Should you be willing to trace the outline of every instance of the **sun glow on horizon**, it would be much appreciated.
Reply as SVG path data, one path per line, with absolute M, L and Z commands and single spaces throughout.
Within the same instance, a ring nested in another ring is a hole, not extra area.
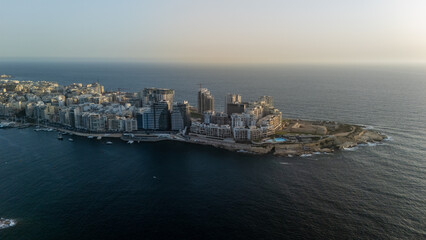
M 278 1 L 274 0 L 262 1 L 227 1 L 221 0 L 208 2 L 191 0 L 175 1 L 127 1 L 118 3 L 114 1 L 83 1 L 63 2 L 48 0 L 18 1 L 5 0 L 1 2 L 0 27 L 1 31 L 0 58 L 85 58 L 108 59 L 132 59 L 140 61 L 169 62 L 230 63 L 354 62 L 426 62 L 426 13 L 426 2 L 418 0 L 408 1 L 397 0 L 357 1 L 339 1 L 335 0 L 317 1 Z

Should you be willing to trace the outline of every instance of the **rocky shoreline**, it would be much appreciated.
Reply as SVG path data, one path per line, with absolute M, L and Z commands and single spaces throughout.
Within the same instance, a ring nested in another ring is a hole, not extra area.
M 144 142 L 167 141 L 179 141 L 194 144 L 210 146 L 236 152 L 252 154 L 272 154 L 278 156 L 308 156 L 312 154 L 331 153 L 337 150 L 350 149 L 362 144 L 373 144 L 385 140 L 387 137 L 383 134 L 375 130 L 359 125 L 354 125 L 346 124 L 330 121 L 312 121 L 296 119 L 283 120 L 283 126 L 281 130 L 277 131 L 275 135 L 269 139 L 265 139 L 260 142 L 237 142 L 227 139 L 218 139 L 190 133 L 188 137 L 180 134 L 172 134 L 156 133 L 159 135 L 167 135 L 170 137 L 164 138 L 158 138 L 147 140 Z M 64 129 L 56 127 L 51 128 L 61 132 L 83 137 L 91 136 L 95 137 L 120 138 L 125 141 L 133 140 L 138 143 L 140 141 L 129 137 L 124 138 L 122 133 L 86 133 Z M 273 142 L 274 136 L 287 140 L 283 142 Z M 156 135 L 155 132 L 150 135 Z
M 284 123 L 283 131 L 275 135 L 289 139 L 294 139 L 280 143 L 241 143 L 227 142 L 220 140 L 197 138 L 186 141 L 195 144 L 207 145 L 228 150 L 242 153 L 257 154 L 272 154 L 278 156 L 308 156 L 312 154 L 329 153 L 339 150 L 352 148 L 361 144 L 375 143 L 380 142 L 386 139 L 385 135 L 377 131 L 371 129 L 367 129 L 365 126 L 344 124 L 333 122 L 324 122 L 300 120 L 287 120 Z

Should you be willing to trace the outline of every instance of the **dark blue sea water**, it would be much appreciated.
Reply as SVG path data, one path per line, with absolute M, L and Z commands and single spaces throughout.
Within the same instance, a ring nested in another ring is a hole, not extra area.
M 133 63 L 48 63 L 0 62 L 0 73 L 11 74 L 21 80 L 44 80 L 67 84 L 74 82 L 90 83 L 99 80 L 108 89 L 127 88 L 133 91 L 149 86 L 175 88 L 177 100 L 187 99 L 194 105 L 199 82 L 208 88 L 216 98 L 217 109 L 223 108 L 224 97 L 227 92 L 239 92 L 246 101 L 261 95 L 275 96 L 275 105 L 282 110 L 284 117 L 331 120 L 368 125 L 392 137 L 382 145 L 360 147 L 354 151 L 343 151 L 328 155 L 288 158 L 239 154 L 209 147 L 167 142 L 130 145 L 117 140 L 110 146 L 101 141 L 75 137 L 75 142 L 57 141 L 55 133 L 14 129 L 0 130 L 0 217 L 18 219 L 16 227 L 0 230 L 0 239 L 426 239 L 426 66 L 301 66 L 214 66 L 160 65 Z

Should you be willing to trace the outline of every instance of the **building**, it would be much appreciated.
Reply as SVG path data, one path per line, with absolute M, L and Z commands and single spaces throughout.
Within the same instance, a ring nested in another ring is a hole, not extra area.
M 170 130 L 170 106 L 168 102 L 169 101 L 161 101 L 156 103 L 152 103 L 149 107 L 143 109 L 145 110 L 141 113 L 143 118 L 139 120 L 142 122 L 143 129 L 150 130 Z
M 230 124 L 230 120 L 228 114 L 227 114 L 223 112 L 215 112 L 211 117 L 210 121 L 211 123 L 219 125 L 219 126 L 224 125 L 228 125 Z
M 227 94 L 225 97 L 225 113 L 228 113 L 227 106 L 229 104 L 241 103 L 242 101 L 241 95 L 237 94 Z
M 273 97 L 271 96 L 261 96 L 258 101 L 262 104 L 270 107 L 273 107 Z
M 106 117 L 99 115 L 101 114 L 91 113 L 89 116 L 89 131 L 101 132 L 105 131 L 106 123 Z
M 118 132 L 126 130 L 125 129 L 125 122 L 122 118 L 116 117 L 117 118 L 108 119 L 108 130 L 110 131 L 114 131 Z
M 247 103 L 227 103 L 226 106 L 226 111 L 225 111 L 228 116 L 230 116 L 234 113 L 241 113 L 245 112 L 247 105 Z
M 234 113 L 231 117 L 231 124 L 232 128 L 242 127 L 243 128 L 245 127 L 256 126 L 257 120 L 256 116 L 252 114 L 248 113 L 244 113 L 238 114 Z
M 233 132 L 234 140 L 238 142 L 257 141 L 262 140 L 260 139 L 264 138 L 264 134 L 262 134 L 262 129 L 255 127 L 257 126 L 252 126 L 250 127 L 237 127 L 233 129 Z
M 172 105 L 174 97 L 174 90 L 170 89 L 156 88 L 145 88 L 142 92 L 142 102 L 143 106 L 145 106 L 149 105 L 163 101 L 167 101 L 169 105 L 169 108 L 172 108 Z
M 170 130 L 170 106 L 168 101 L 162 101 L 155 103 L 151 106 L 154 112 L 154 129 L 157 130 Z
M 192 122 L 190 129 L 191 132 L 197 134 L 210 136 L 209 137 L 223 138 L 222 139 L 226 138 L 230 138 L 232 137 L 232 133 L 231 128 L 229 125 L 224 125 L 220 126 L 216 124 L 208 124 L 197 122 Z
M 143 113 L 139 112 L 140 113 L 136 113 L 136 117 L 137 125 L 138 130 L 143 130 Z
M 129 132 L 136 131 L 138 130 L 137 123 L 136 119 L 130 118 L 128 118 L 122 121 L 124 121 L 124 131 Z
M 214 111 L 214 98 L 211 94 L 209 90 L 205 88 L 201 88 L 198 93 L 198 111 L 201 115 L 202 114 L 206 111 Z
M 211 123 L 211 119 L 214 114 L 214 112 L 209 110 L 210 111 L 204 111 L 202 114 L 202 119 L 201 119 L 203 123 L 209 124 Z
M 177 103 L 175 104 L 171 113 L 171 129 L 175 131 L 182 130 L 191 125 L 190 116 L 190 107 L 187 101 L 182 102 L 184 103 Z
M 97 82 L 95 83 L 90 84 L 86 87 L 91 88 L 92 88 L 95 93 L 102 94 L 104 93 L 104 86 L 103 86 Z
M 145 108 L 140 108 L 136 114 L 136 116 L 137 126 L 138 130 L 148 129 L 148 126 L 143 124 L 147 124 L 144 120 L 144 112 L 148 121 L 148 115 L 151 111 L 151 107 L 143 107 Z

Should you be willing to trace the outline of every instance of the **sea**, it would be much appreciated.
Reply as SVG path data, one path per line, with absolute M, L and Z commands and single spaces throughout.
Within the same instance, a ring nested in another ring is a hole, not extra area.
M 303 157 L 280 157 L 272 155 L 253 155 L 222 150 L 211 147 L 172 142 L 130 144 L 117 140 L 108 146 L 105 141 L 74 136 L 74 142 L 58 141 L 54 132 L 36 132 L 31 129 L 0 129 L 0 217 L 17 220 L 16 226 L 0 230 L 0 240 L 32 239 L 232 239 L 426 239 L 426 65 L 343 65 L 205 65 L 93 62 L 62 62 L 0 61 L 0 73 L 13 75 L 16 80 L 53 81 L 63 85 L 79 82 L 88 84 L 99 81 L 108 90 L 139 91 L 146 87 L 173 88 L 176 101 L 188 100 L 194 107 L 200 85 L 210 90 L 215 99 L 216 110 L 222 111 L 226 93 L 240 93 L 244 101 L 256 100 L 260 96 L 269 95 L 274 97 L 274 105 L 283 112 L 283 117 L 316 120 L 329 120 L 362 125 L 386 134 L 388 138 L 382 143 L 364 145 L 331 154 L 315 154 Z

